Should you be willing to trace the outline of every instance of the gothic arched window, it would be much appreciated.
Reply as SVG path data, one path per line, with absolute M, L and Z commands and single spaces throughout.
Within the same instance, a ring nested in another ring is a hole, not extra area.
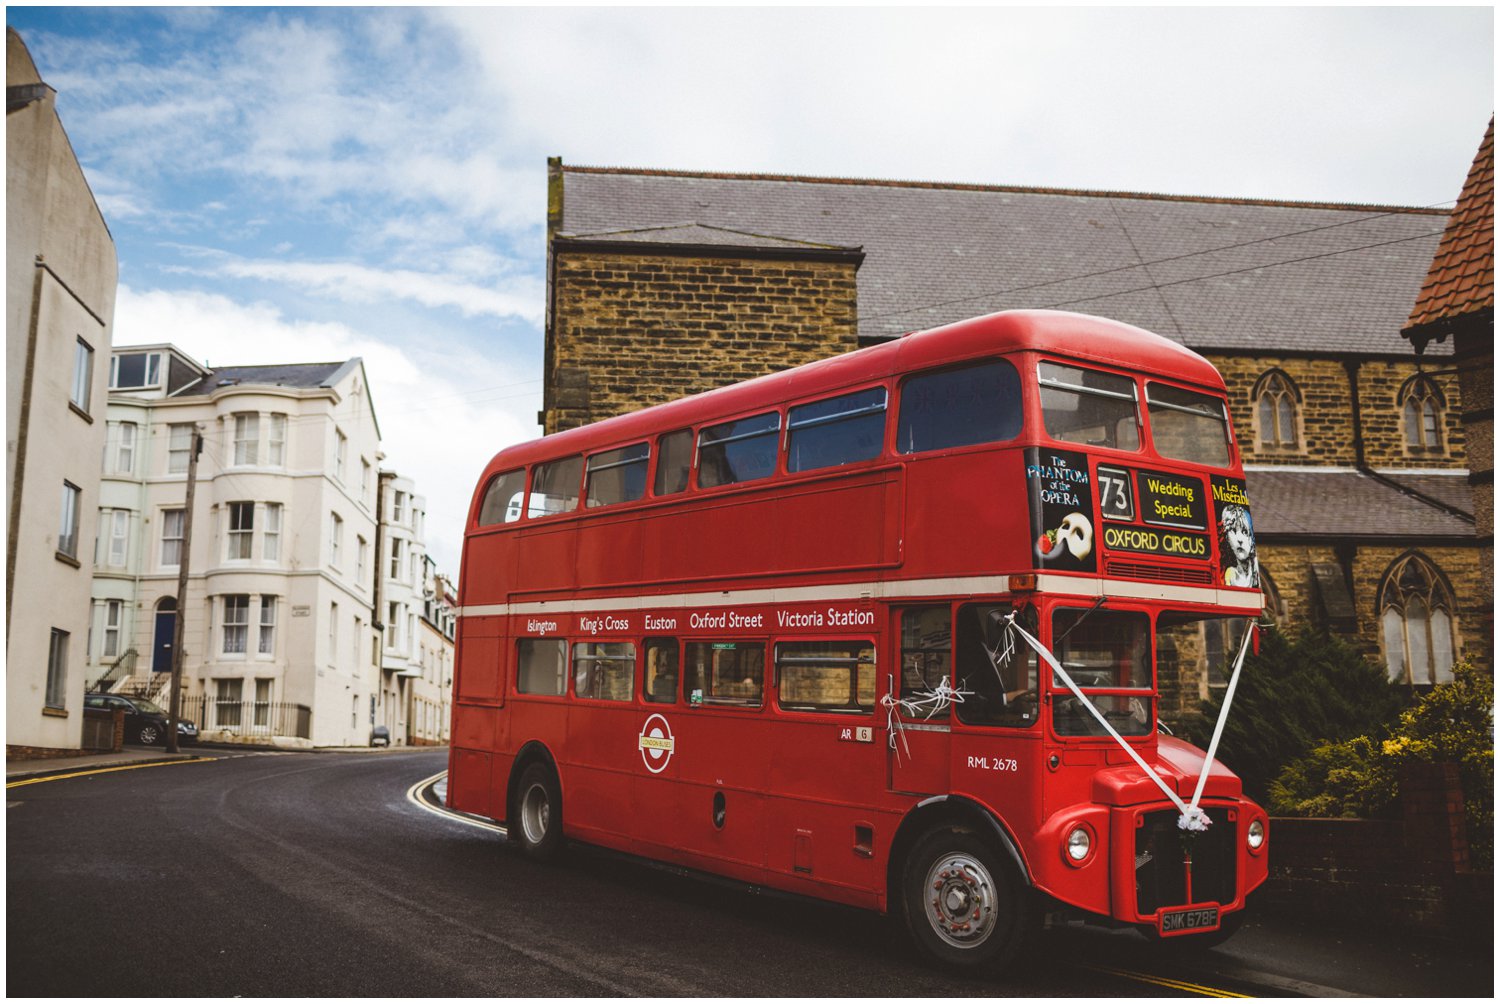
M 1259 583 L 1263 596 L 1262 623 L 1270 623 L 1280 627 L 1285 627 L 1286 610 L 1284 601 L 1269 572 L 1262 565 L 1259 569 Z
M 1293 449 L 1299 446 L 1298 423 L 1298 411 L 1300 403 L 1300 393 L 1292 379 L 1281 371 L 1273 369 L 1262 375 L 1252 393 L 1255 403 L 1259 443 L 1264 447 L 1282 449 Z
M 1419 375 L 1404 386 L 1400 399 L 1405 444 L 1409 450 L 1426 451 L 1441 451 L 1444 446 L 1442 420 L 1443 400 L 1440 392 L 1430 379 Z
M 1455 606 L 1450 591 L 1433 565 L 1419 554 L 1411 553 L 1396 560 L 1386 574 L 1378 601 L 1388 674 L 1393 682 L 1426 685 L 1452 682 L 1456 631 Z

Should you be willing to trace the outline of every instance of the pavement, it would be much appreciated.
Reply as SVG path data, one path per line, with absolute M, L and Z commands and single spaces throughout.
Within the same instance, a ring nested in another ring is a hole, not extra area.
M 78 772 L 136 767 L 216 756 L 233 753 L 263 752 L 267 747 L 236 745 L 226 746 L 202 744 L 182 747 L 178 753 L 172 754 L 161 748 L 129 746 L 118 752 L 109 752 L 60 757 L 6 759 L 6 783 Z M 352 753 L 376 753 L 437 748 L 396 746 L 387 748 L 352 747 L 286 751 L 281 752 Z

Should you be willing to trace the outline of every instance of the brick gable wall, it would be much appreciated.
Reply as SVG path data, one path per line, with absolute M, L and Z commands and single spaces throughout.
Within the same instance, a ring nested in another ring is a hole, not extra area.
M 544 429 L 548 434 L 856 349 L 855 262 L 806 262 L 741 258 L 559 251 L 555 260 L 552 371 L 548 374 Z

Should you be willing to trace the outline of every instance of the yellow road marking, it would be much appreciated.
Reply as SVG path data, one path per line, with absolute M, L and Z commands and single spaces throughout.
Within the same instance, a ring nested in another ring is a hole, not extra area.
M 1182 990 L 1204 996 L 1222 998 L 1248 998 L 1249 995 L 1148 974 L 1108 968 L 1088 966 L 1096 971 L 1139 981 L 1172 989 Z
M 21 780 L 7 783 L 5 788 L 9 789 L 33 784 L 91 775 L 153 767 L 195 763 L 212 762 L 220 758 L 214 757 L 199 757 L 189 759 L 109 767 Z
M 409 802 L 426 811 L 442 818 L 508 836 L 507 828 L 501 825 L 462 814 L 435 806 L 420 797 L 419 793 L 423 788 L 436 782 L 448 773 L 444 770 L 413 784 L 408 790 L 406 796 Z

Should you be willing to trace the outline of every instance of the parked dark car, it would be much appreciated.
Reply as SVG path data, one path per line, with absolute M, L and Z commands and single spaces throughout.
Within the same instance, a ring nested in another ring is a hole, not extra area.
M 125 741 L 145 745 L 166 745 L 167 731 L 170 717 L 168 712 L 147 699 L 113 694 L 87 694 L 85 698 L 85 708 L 112 711 L 118 708 L 125 710 Z M 198 728 L 191 722 L 179 719 L 178 726 L 179 744 L 198 742 Z
M 389 747 L 391 743 L 390 733 L 388 727 L 382 725 L 374 727 L 371 734 L 370 743 L 371 748 L 377 745 L 382 746 Z

